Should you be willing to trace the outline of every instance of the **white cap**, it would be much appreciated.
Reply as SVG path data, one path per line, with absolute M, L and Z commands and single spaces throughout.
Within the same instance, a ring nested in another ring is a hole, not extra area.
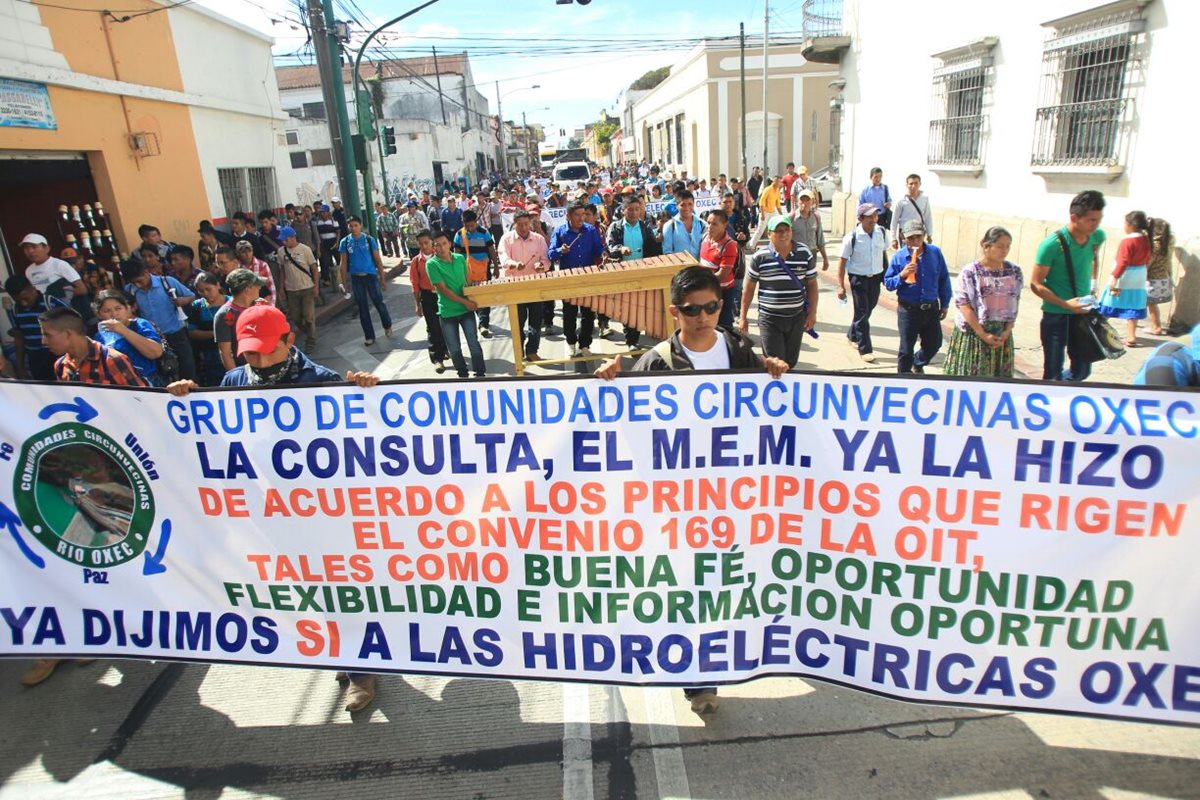
M 20 245 L 30 244 L 45 245 L 48 245 L 48 241 L 42 234 L 30 233 L 25 236 Z
M 333 197 L 330 201 L 334 203 L 338 203 L 342 202 L 340 197 Z

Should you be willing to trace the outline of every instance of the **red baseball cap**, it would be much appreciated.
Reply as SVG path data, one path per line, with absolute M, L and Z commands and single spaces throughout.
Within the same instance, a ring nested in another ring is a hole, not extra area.
M 239 356 L 248 352 L 264 354 L 274 351 L 280 339 L 290 333 L 290 326 L 284 314 L 277 309 L 267 304 L 258 304 L 242 312 L 236 322 L 236 332 Z

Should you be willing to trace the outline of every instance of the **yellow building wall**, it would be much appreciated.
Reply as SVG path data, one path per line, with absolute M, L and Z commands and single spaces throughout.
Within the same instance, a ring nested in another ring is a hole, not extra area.
M 111 216 L 114 232 L 124 253 L 138 245 L 137 227 L 145 222 L 159 228 L 166 239 L 190 244 L 196 239 L 197 223 L 209 212 L 189 109 L 186 105 L 52 86 L 47 87 L 58 127 L 55 131 L 0 127 L 0 150 L 86 152 L 99 198 L 64 198 L 64 202 L 83 202 L 99 199 Z M 167 12 L 159 12 L 133 18 L 124 23 L 104 22 L 99 11 L 105 4 L 92 0 L 73 0 L 72 6 L 97 8 L 97 14 L 40 7 L 43 23 L 49 30 L 56 49 L 65 56 L 73 71 L 104 78 L 182 92 L 183 88 Z M 129 135 L 134 132 L 154 133 L 160 155 L 138 158 L 129 145 Z M 124 0 L 121 9 L 162 8 L 140 0 Z M 123 11 L 118 17 L 137 12 Z

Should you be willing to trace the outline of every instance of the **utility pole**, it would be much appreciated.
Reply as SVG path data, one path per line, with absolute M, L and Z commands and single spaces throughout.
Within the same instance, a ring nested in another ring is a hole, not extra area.
M 772 176 L 768 164 L 768 113 L 767 109 L 768 101 L 768 52 L 769 30 L 769 0 L 764 0 L 764 29 L 763 52 L 762 85 L 762 122 L 764 179 L 769 181 Z
M 497 101 L 498 121 L 499 154 L 500 156 L 499 171 L 502 176 L 507 172 L 507 161 L 504 138 L 504 119 L 502 111 L 501 98 L 499 83 L 497 80 L 495 85 Z
M 526 158 L 526 169 L 528 169 L 531 161 L 529 144 L 530 134 L 527 122 L 526 121 L 526 112 L 522 110 L 522 128 L 524 132 L 524 147 Z
M 327 75 L 332 84 L 334 107 L 333 111 L 336 115 L 340 140 L 338 144 L 345 167 L 344 186 L 344 200 L 351 214 L 362 217 L 362 212 L 351 132 L 341 65 L 340 45 L 335 32 L 335 19 L 332 6 L 332 0 L 322 0 L 323 13 L 330 58 L 330 71 Z M 333 57 L 337 53 L 336 64 Z
M 341 133 L 337 122 L 336 109 L 336 101 L 333 95 L 333 82 L 329 77 L 334 74 L 330 55 L 329 42 L 321 0 L 307 0 L 307 11 L 319 74 L 326 119 L 328 125 L 334 164 L 336 169 L 339 196 L 346 192 L 346 166 L 343 160 L 341 145 Z M 337 82 L 341 83 L 339 74 Z
M 432 49 L 438 95 L 443 121 L 443 125 L 448 125 L 448 122 L 440 76 L 440 69 L 438 65 L 438 60 L 435 46 Z
M 743 181 L 749 181 L 749 174 L 747 160 L 746 88 L 745 71 L 745 30 L 744 21 L 739 24 L 740 56 L 740 93 L 741 111 L 740 115 L 741 123 L 741 172 Z

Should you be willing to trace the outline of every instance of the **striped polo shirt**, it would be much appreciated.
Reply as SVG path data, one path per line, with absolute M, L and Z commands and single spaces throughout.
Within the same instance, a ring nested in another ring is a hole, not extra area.
M 784 261 L 802 285 L 797 284 L 780 265 L 777 254 L 769 244 L 755 253 L 747 269 L 747 277 L 758 283 L 759 307 L 760 315 L 780 317 L 792 317 L 805 313 L 807 302 L 807 292 L 803 282 L 816 279 L 816 271 L 812 254 L 808 246 L 794 241 L 790 252 Z
M 40 295 L 32 306 L 22 306 L 16 302 L 7 312 L 12 326 L 22 334 L 25 350 L 30 351 L 39 351 L 47 349 L 43 342 L 39 318 L 48 309 Z

